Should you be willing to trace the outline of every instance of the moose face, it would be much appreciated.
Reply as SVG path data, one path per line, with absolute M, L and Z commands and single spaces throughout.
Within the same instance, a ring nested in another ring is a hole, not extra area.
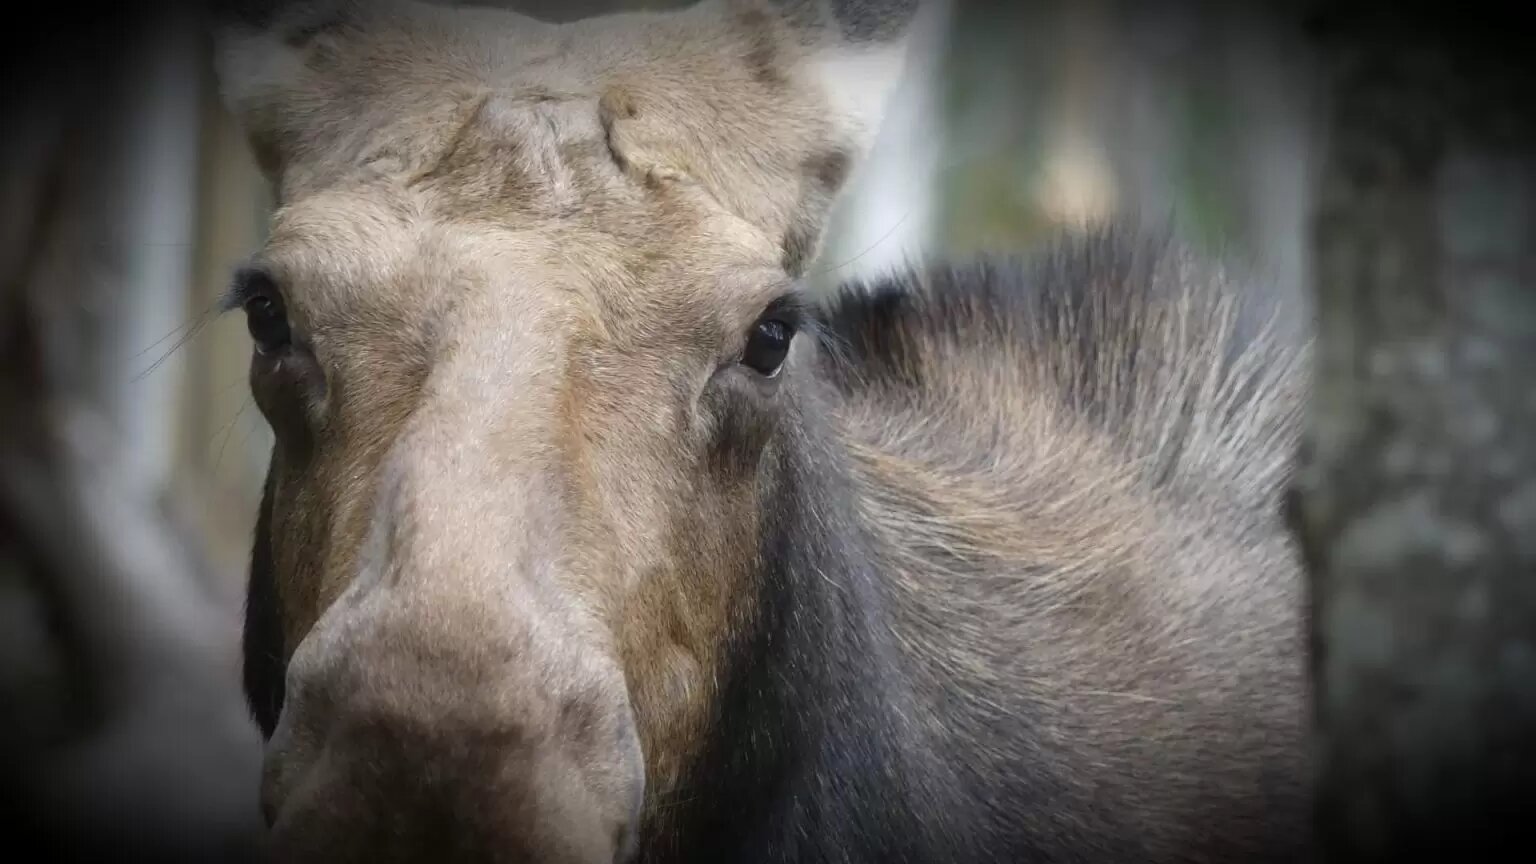
M 453 10 L 412 3 L 320 3 L 225 23 L 219 45 L 221 84 L 281 202 L 267 244 L 237 276 L 228 301 L 247 315 L 254 346 L 250 385 L 277 437 L 255 546 L 247 635 L 247 687 L 270 739 L 263 798 L 283 860 L 620 860 L 633 853 L 645 800 L 671 790 L 701 745 L 723 644 L 744 610 L 771 471 L 765 458 L 796 418 L 797 387 L 810 370 L 794 280 L 816 249 L 827 209 L 868 142 L 905 50 L 897 27 L 877 26 L 861 6 L 823 15 L 809 5 L 712 0 L 678 12 L 613 16 L 556 26 L 489 9 Z

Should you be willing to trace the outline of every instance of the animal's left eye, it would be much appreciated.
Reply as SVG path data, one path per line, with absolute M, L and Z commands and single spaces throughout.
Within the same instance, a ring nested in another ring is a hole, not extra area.
M 282 300 L 273 294 L 264 292 L 255 294 L 244 305 L 249 332 L 258 350 L 262 353 L 269 353 L 287 346 L 291 338 L 291 332 Z
M 778 373 L 786 358 L 795 331 L 792 324 L 780 318 L 764 317 L 754 324 L 740 362 L 744 365 L 765 376 L 772 377 Z

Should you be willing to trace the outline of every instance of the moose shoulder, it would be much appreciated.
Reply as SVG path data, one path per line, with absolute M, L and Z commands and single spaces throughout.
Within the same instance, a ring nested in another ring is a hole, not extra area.
M 446 9 L 406 2 L 309 4 L 227 22 L 219 41 L 223 86 L 282 202 L 269 238 L 229 294 L 252 324 L 252 391 L 277 435 L 252 558 L 245 683 L 268 742 L 263 794 L 276 853 L 286 861 L 1294 861 L 1306 852 L 1305 673 L 1300 574 L 1277 507 L 1296 438 L 1306 339 L 1269 325 L 1266 299 L 1167 241 L 1109 228 L 1066 238 L 1037 256 L 916 270 L 817 301 L 796 288 L 832 200 L 866 148 L 917 5 L 708 0 L 687 9 L 551 25 L 491 9 Z

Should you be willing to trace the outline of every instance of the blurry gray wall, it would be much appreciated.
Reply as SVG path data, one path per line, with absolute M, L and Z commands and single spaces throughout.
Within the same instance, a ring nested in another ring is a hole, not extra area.
M 31 85 L 6 110 L 0 214 L 0 503 L 0 790 L 8 833 L 19 850 L 49 840 L 49 861 L 148 856 L 154 860 L 248 860 L 259 825 L 255 798 L 260 744 L 241 699 L 239 684 L 239 566 L 211 549 L 227 535 L 209 515 L 225 515 L 200 463 L 183 457 L 184 407 L 196 399 L 187 371 L 209 354 L 171 350 L 197 296 L 195 263 L 200 245 L 199 169 L 204 117 L 201 38 L 191 18 L 166 8 L 164 17 L 60 23 L 51 17 L 30 32 Z M 249 513 L 239 514 L 240 532 L 249 537 Z

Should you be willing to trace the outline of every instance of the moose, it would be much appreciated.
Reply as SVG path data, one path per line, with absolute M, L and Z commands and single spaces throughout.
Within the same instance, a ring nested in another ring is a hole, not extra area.
M 804 286 L 831 206 L 867 154 L 925 6 L 915 0 L 702 0 L 686 7 L 547 23 L 503 9 L 396 0 L 226 6 L 214 24 L 219 86 L 278 202 L 264 246 L 237 268 L 224 308 L 244 311 L 253 345 L 249 387 L 276 437 L 253 542 L 243 643 L 245 692 L 266 740 L 261 798 L 275 860 L 298 862 L 1205 862 L 1298 860 L 1308 849 L 1307 670 L 1302 573 L 1279 507 L 1297 443 L 1310 337 L 1279 326 L 1259 283 L 1173 239 L 1116 223 L 1067 232 L 1045 248 L 926 263 L 815 295 Z

